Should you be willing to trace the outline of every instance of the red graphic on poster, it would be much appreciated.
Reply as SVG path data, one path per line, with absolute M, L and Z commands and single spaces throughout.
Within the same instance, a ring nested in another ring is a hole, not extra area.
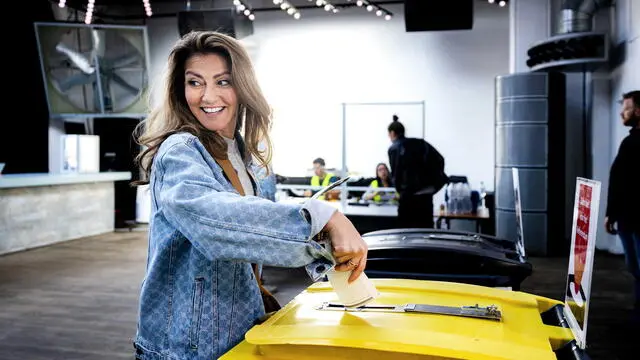
M 578 207 L 578 215 L 576 227 L 574 254 L 574 290 L 578 295 L 580 292 L 582 279 L 586 262 L 586 258 L 589 240 L 589 233 L 592 191 L 591 187 L 584 184 L 580 184 Z

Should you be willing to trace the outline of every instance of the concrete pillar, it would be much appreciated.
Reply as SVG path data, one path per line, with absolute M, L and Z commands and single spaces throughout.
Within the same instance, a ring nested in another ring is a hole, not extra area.
M 546 39 L 552 34 L 554 14 L 552 14 L 552 0 L 513 0 L 509 2 L 510 36 L 510 73 L 524 72 L 528 72 L 529 69 L 526 64 L 527 57 L 527 50 L 535 43 Z

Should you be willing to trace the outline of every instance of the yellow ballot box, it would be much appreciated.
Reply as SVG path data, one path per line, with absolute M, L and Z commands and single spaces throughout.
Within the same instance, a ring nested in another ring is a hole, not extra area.
M 479 359 L 557 360 L 556 350 L 573 342 L 574 336 L 570 328 L 544 323 L 543 314 L 548 311 L 552 315 L 554 306 L 563 306 L 562 302 L 526 293 L 458 283 L 401 279 L 372 279 L 380 295 L 373 301 L 360 308 L 345 308 L 337 302 L 337 297 L 329 283 L 317 283 L 309 287 L 278 312 L 262 324 L 254 326 L 246 335 L 245 340 L 222 357 L 223 360 L 294 359 Z
M 370 286 L 360 286 L 359 293 L 367 295 L 364 302 L 351 301 L 362 306 L 345 307 L 345 299 L 350 301 L 349 288 L 328 282 L 317 283 L 307 288 L 283 308 L 265 321 L 249 330 L 242 342 L 221 357 L 222 360 L 354 360 L 358 359 L 373 360 L 382 359 L 405 360 L 413 359 L 502 360 L 589 360 L 585 351 L 589 303 L 598 217 L 600 182 L 577 177 L 573 223 L 566 291 L 561 301 L 523 292 L 463 283 L 405 279 L 373 279 Z M 341 302 L 337 295 L 344 291 Z

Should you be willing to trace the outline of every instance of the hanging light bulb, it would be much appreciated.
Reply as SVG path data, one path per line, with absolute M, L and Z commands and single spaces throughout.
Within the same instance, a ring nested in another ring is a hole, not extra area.
M 145 13 L 147 17 L 151 17 L 152 15 L 152 11 L 150 3 L 150 0 L 143 0 L 143 6 L 145 10 Z
M 242 2 L 241 0 L 234 0 L 233 3 L 236 7 L 237 13 L 241 13 L 247 17 L 252 21 L 255 20 L 255 16 L 249 7 Z M 276 1 L 280 1 L 278 0 L 274 0 L 274 4 Z
M 381 7 L 366 0 L 357 0 L 356 5 L 360 7 L 364 6 L 368 12 L 373 12 L 379 17 L 384 17 L 385 20 L 389 20 L 393 17 L 392 13 L 385 9 Z
M 92 20 L 94 7 L 95 0 L 88 0 L 87 6 L 87 10 L 85 14 L 85 18 L 84 20 L 85 24 L 90 24 Z

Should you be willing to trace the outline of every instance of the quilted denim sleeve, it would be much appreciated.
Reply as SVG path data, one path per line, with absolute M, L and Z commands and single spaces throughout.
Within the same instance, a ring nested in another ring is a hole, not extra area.
M 312 227 L 311 231 L 314 235 L 319 233 L 324 227 L 337 209 L 330 205 L 322 201 L 314 199 L 308 199 L 303 206 L 303 209 L 308 212 Z M 306 270 L 310 277 L 315 281 L 321 279 L 329 270 L 333 268 L 334 263 L 328 263 L 321 259 L 306 266 Z M 330 243 L 322 243 L 323 246 L 332 254 Z
M 318 265 L 306 270 L 314 280 L 318 280 L 336 264 L 330 252 L 324 245 L 311 240 L 321 229 L 319 219 L 315 219 L 313 206 L 278 203 L 255 196 L 241 196 L 235 192 L 228 191 L 215 177 L 212 169 L 207 163 L 199 151 L 185 142 L 177 142 L 158 152 L 157 170 L 161 182 L 157 196 L 159 209 L 173 226 L 190 240 L 194 247 L 208 258 L 253 262 L 272 266 L 291 267 L 301 267 L 314 263 Z M 307 210 L 312 216 L 310 221 L 306 221 L 304 214 Z

